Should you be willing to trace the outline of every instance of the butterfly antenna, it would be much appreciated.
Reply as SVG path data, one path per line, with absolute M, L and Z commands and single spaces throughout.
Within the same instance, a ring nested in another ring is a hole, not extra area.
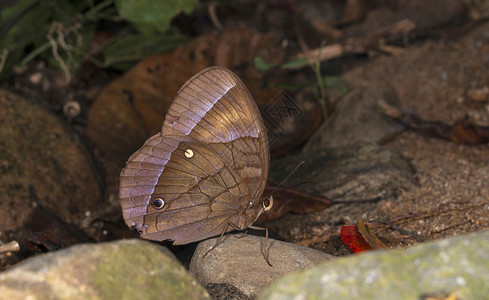
M 301 161 L 289 174 L 289 175 L 280 182 L 269 194 L 266 198 L 267 198 L 276 192 L 280 188 L 282 184 L 290 178 L 298 169 L 301 165 L 305 163 L 305 161 Z M 283 190 L 288 189 L 292 187 L 297 186 L 305 183 L 302 183 L 288 187 L 285 187 L 279 190 Z

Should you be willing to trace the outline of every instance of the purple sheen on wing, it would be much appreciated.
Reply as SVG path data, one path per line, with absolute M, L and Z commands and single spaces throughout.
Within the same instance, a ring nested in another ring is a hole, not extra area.
M 153 193 L 154 187 L 155 186 L 136 186 L 132 187 L 121 187 L 120 190 L 120 197 L 122 198 L 126 198 L 144 195 L 149 195 L 149 196 Z

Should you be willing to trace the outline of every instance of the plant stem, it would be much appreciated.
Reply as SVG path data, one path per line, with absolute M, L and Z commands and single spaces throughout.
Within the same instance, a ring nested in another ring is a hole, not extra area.
M 35 57 L 41 53 L 45 50 L 51 47 L 51 43 L 48 41 L 35 49 L 26 56 L 20 63 L 21 67 L 22 66 L 26 65 L 29 62 Z

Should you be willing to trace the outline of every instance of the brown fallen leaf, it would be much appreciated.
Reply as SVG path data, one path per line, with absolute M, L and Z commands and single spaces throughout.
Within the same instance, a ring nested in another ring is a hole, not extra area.
M 254 57 L 261 57 L 265 60 L 274 63 L 281 63 L 285 55 L 280 46 L 272 35 L 258 33 L 248 28 L 228 28 L 224 31 L 204 34 L 189 42 L 171 53 L 152 56 L 144 60 L 102 90 L 88 112 L 87 134 L 101 152 L 121 167 L 129 156 L 141 146 L 146 139 L 160 130 L 167 110 L 181 85 L 194 74 L 208 66 L 215 65 L 225 66 L 235 71 L 244 82 L 253 95 L 258 104 L 266 105 L 280 92 L 279 87 L 264 88 L 265 74 L 257 70 L 252 64 Z
M 223 31 L 204 34 L 198 37 L 172 52 L 150 57 L 142 61 L 119 78 L 113 81 L 101 91 L 88 112 L 87 133 L 104 168 L 107 197 L 111 199 L 117 199 L 120 171 L 126 161 L 144 142 L 147 138 L 160 131 L 167 110 L 178 90 L 191 76 L 208 66 L 218 65 L 230 68 L 241 78 L 250 91 L 259 106 L 263 107 L 271 116 L 276 127 L 268 126 L 269 136 L 276 139 L 270 143 L 272 154 L 301 144 L 322 122 L 319 105 L 313 98 L 292 100 L 301 107 L 299 114 L 291 113 L 285 118 L 273 114 L 273 109 L 286 107 L 283 102 L 281 90 L 278 86 L 270 86 L 268 82 L 283 82 L 285 72 L 275 69 L 264 72 L 259 71 L 253 63 L 255 57 L 259 57 L 268 62 L 277 64 L 284 62 L 286 53 L 274 35 L 259 33 L 249 28 L 232 28 L 226 27 Z
M 374 249 L 388 249 L 389 247 L 379 240 L 370 230 L 363 220 L 359 220 L 357 224 L 358 230 L 361 234 L 367 243 Z
M 49 251 L 57 250 L 63 248 L 76 244 L 91 241 L 81 229 L 71 224 L 66 223 L 59 218 L 56 214 L 42 206 L 34 191 L 34 190 L 31 184 L 29 187 L 31 197 L 37 205 L 28 221 L 24 226 L 29 233 L 29 241 L 34 244 L 40 246 Z
M 81 229 L 73 225 L 65 223 L 62 221 L 55 215 L 48 211 L 43 206 L 38 206 L 34 211 L 32 217 L 27 225 L 30 235 L 30 242 L 41 246 L 49 251 L 57 250 L 63 248 L 73 245 L 86 242 L 90 242 L 90 240 Z

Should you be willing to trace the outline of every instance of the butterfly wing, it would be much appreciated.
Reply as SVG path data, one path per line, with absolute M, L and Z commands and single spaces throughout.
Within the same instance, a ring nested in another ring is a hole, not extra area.
M 216 66 L 205 69 L 192 77 L 181 87 L 165 118 L 161 133 L 168 136 L 175 135 L 189 136 L 209 144 L 224 145 L 229 149 L 221 154 L 232 154 L 236 157 L 226 158 L 230 165 L 242 175 L 242 179 L 247 181 L 250 190 L 255 191 L 252 201 L 258 201 L 265 188 L 269 165 L 269 151 L 266 133 L 261 115 L 254 100 L 244 84 L 234 73 L 223 67 Z
M 121 175 L 120 200 L 125 221 L 131 227 L 139 230 L 143 238 L 158 240 L 171 239 L 177 244 L 183 244 L 221 234 L 230 221 L 235 226 L 246 227 L 251 224 L 240 224 L 239 213 L 259 200 L 265 186 L 268 173 L 269 154 L 265 131 L 257 106 L 241 80 L 229 70 L 219 67 L 213 67 L 204 70 L 193 77 L 180 89 L 166 117 L 161 133 L 152 137 L 129 160 Z M 157 198 L 164 199 L 164 206 L 158 209 L 152 206 L 152 201 Z

